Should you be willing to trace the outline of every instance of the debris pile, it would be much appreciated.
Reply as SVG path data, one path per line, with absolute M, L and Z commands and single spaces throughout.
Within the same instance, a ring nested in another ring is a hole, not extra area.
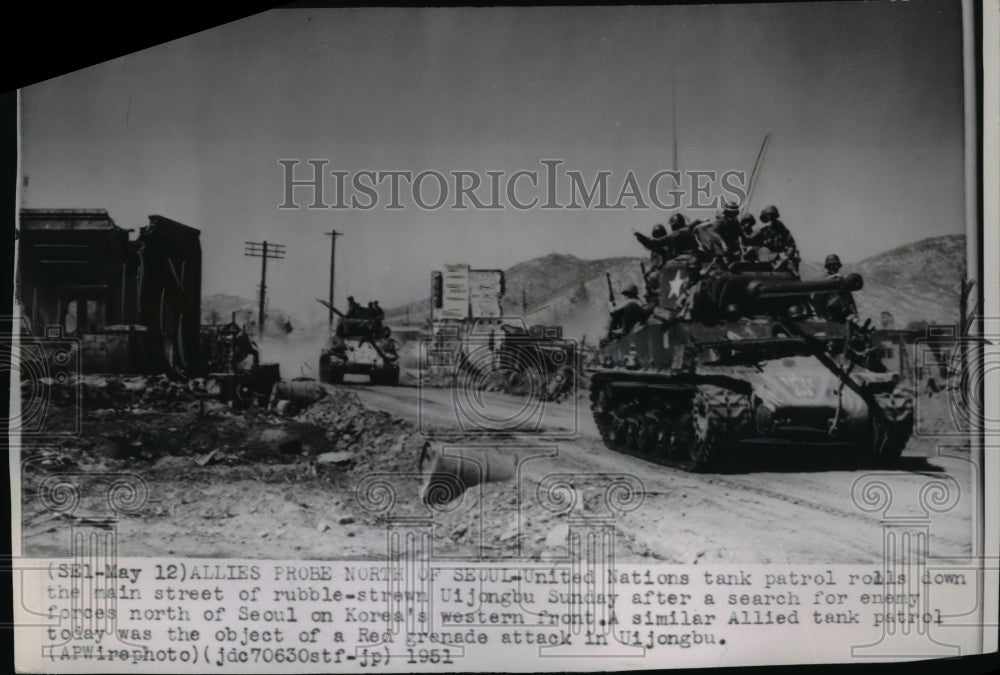
M 37 385 L 42 385 L 50 403 L 56 406 L 68 406 L 91 410 L 150 408 L 161 410 L 179 410 L 189 403 L 195 401 L 204 390 L 203 380 L 183 382 L 172 380 L 165 375 L 116 377 L 112 376 L 83 375 L 64 379 L 54 379 L 38 382 L 22 381 L 22 401 L 30 399 L 33 393 L 43 390 Z
M 60 446 L 26 448 L 23 499 L 26 522 L 46 528 L 60 526 L 38 497 L 44 479 L 53 473 L 111 473 L 122 471 L 141 476 L 155 497 L 125 528 L 136 551 L 232 556 L 246 549 L 250 537 L 260 555 L 354 555 L 366 557 L 383 553 L 386 514 L 365 510 L 355 493 L 368 477 L 379 475 L 391 484 L 396 506 L 391 515 L 425 515 L 434 520 L 435 546 L 454 553 L 480 550 L 489 555 L 525 555 L 539 559 L 563 546 L 552 533 L 566 519 L 519 499 L 535 500 L 535 485 L 513 475 L 513 455 L 503 450 L 480 457 L 491 482 L 482 483 L 462 465 L 453 474 L 469 483 L 449 500 L 422 497 L 432 473 L 445 474 L 445 463 L 433 461 L 443 444 L 426 439 L 415 423 L 366 407 L 350 388 L 315 387 L 307 381 L 284 383 L 278 398 L 301 407 L 293 416 L 262 407 L 234 408 L 206 395 L 204 381 L 177 382 L 160 377 L 86 377 L 64 390 L 66 403 L 51 397 L 46 425 L 59 426 L 83 412 L 82 434 L 67 436 Z M 28 526 L 29 538 L 42 546 L 52 540 L 51 533 Z
M 371 410 L 365 407 L 353 392 L 335 389 L 294 418 L 296 422 L 322 428 L 329 447 L 328 453 L 317 458 L 317 464 L 332 466 L 350 465 L 353 473 L 360 479 L 368 472 L 398 472 L 414 475 L 405 490 L 412 489 L 414 499 L 418 492 L 417 477 L 419 453 L 422 441 L 414 425 L 392 416 L 388 412 Z

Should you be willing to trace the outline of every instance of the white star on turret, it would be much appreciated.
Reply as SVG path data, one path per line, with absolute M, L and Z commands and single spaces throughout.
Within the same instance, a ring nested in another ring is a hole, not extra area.
M 670 287 L 669 293 L 669 297 L 679 296 L 684 284 L 685 279 L 682 275 L 681 271 L 677 270 L 674 278 L 668 282 Z

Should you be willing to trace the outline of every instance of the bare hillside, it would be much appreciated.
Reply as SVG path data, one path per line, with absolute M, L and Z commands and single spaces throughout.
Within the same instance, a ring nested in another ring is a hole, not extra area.
M 564 326 L 565 336 L 577 339 L 585 337 L 590 343 L 606 329 L 608 309 L 608 289 L 605 273 L 610 273 L 616 296 L 627 284 L 634 283 L 642 290 L 641 267 L 642 257 L 626 257 L 584 261 L 571 255 L 551 254 L 520 263 L 506 270 L 506 295 L 502 303 L 505 315 L 524 315 L 528 324 L 559 324 Z M 960 283 L 964 275 L 965 237 L 961 235 L 948 235 L 923 240 L 869 257 L 859 262 L 845 264 L 844 273 L 857 272 L 864 277 L 865 287 L 855 295 L 862 317 L 872 317 L 877 324 L 882 311 L 891 311 L 897 327 L 905 327 L 912 322 L 951 323 L 958 319 L 958 303 Z M 423 300 L 388 311 L 389 321 L 417 324 L 427 321 L 429 314 L 429 301 Z M 802 263 L 801 273 L 804 280 L 823 276 L 822 262 L 811 261 Z

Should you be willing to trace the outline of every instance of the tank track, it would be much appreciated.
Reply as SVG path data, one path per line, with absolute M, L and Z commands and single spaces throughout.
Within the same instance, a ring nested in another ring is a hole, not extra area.
M 691 419 L 694 426 L 693 442 L 689 449 L 690 458 L 696 470 L 707 470 L 724 464 L 727 455 L 743 430 L 749 425 L 752 407 L 748 397 L 730 389 L 713 385 L 701 385 L 696 392 Z
M 656 461 L 690 471 L 706 471 L 723 466 L 727 453 L 740 433 L 751 421 L 751 403 L 746 395 L 717 385 L 697 384 L 675 391 L 657 393 L 620 385 L 629 384 L 614 377 L 592 377 L 590 401 L 595 423 L 603 441 L 609 449 L 630 454 L 655 457 Z

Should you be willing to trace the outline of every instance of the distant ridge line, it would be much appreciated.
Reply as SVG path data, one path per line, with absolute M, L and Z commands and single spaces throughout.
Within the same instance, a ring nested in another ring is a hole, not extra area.
M 928 237 L 917 241 L 904 244 L 889 250 L 883 251 L 860 260 L 857 264 L 872 262 L 899 252 L 937 241 L 965 239 L 965 235 L 960 233 L 951 234 Z

